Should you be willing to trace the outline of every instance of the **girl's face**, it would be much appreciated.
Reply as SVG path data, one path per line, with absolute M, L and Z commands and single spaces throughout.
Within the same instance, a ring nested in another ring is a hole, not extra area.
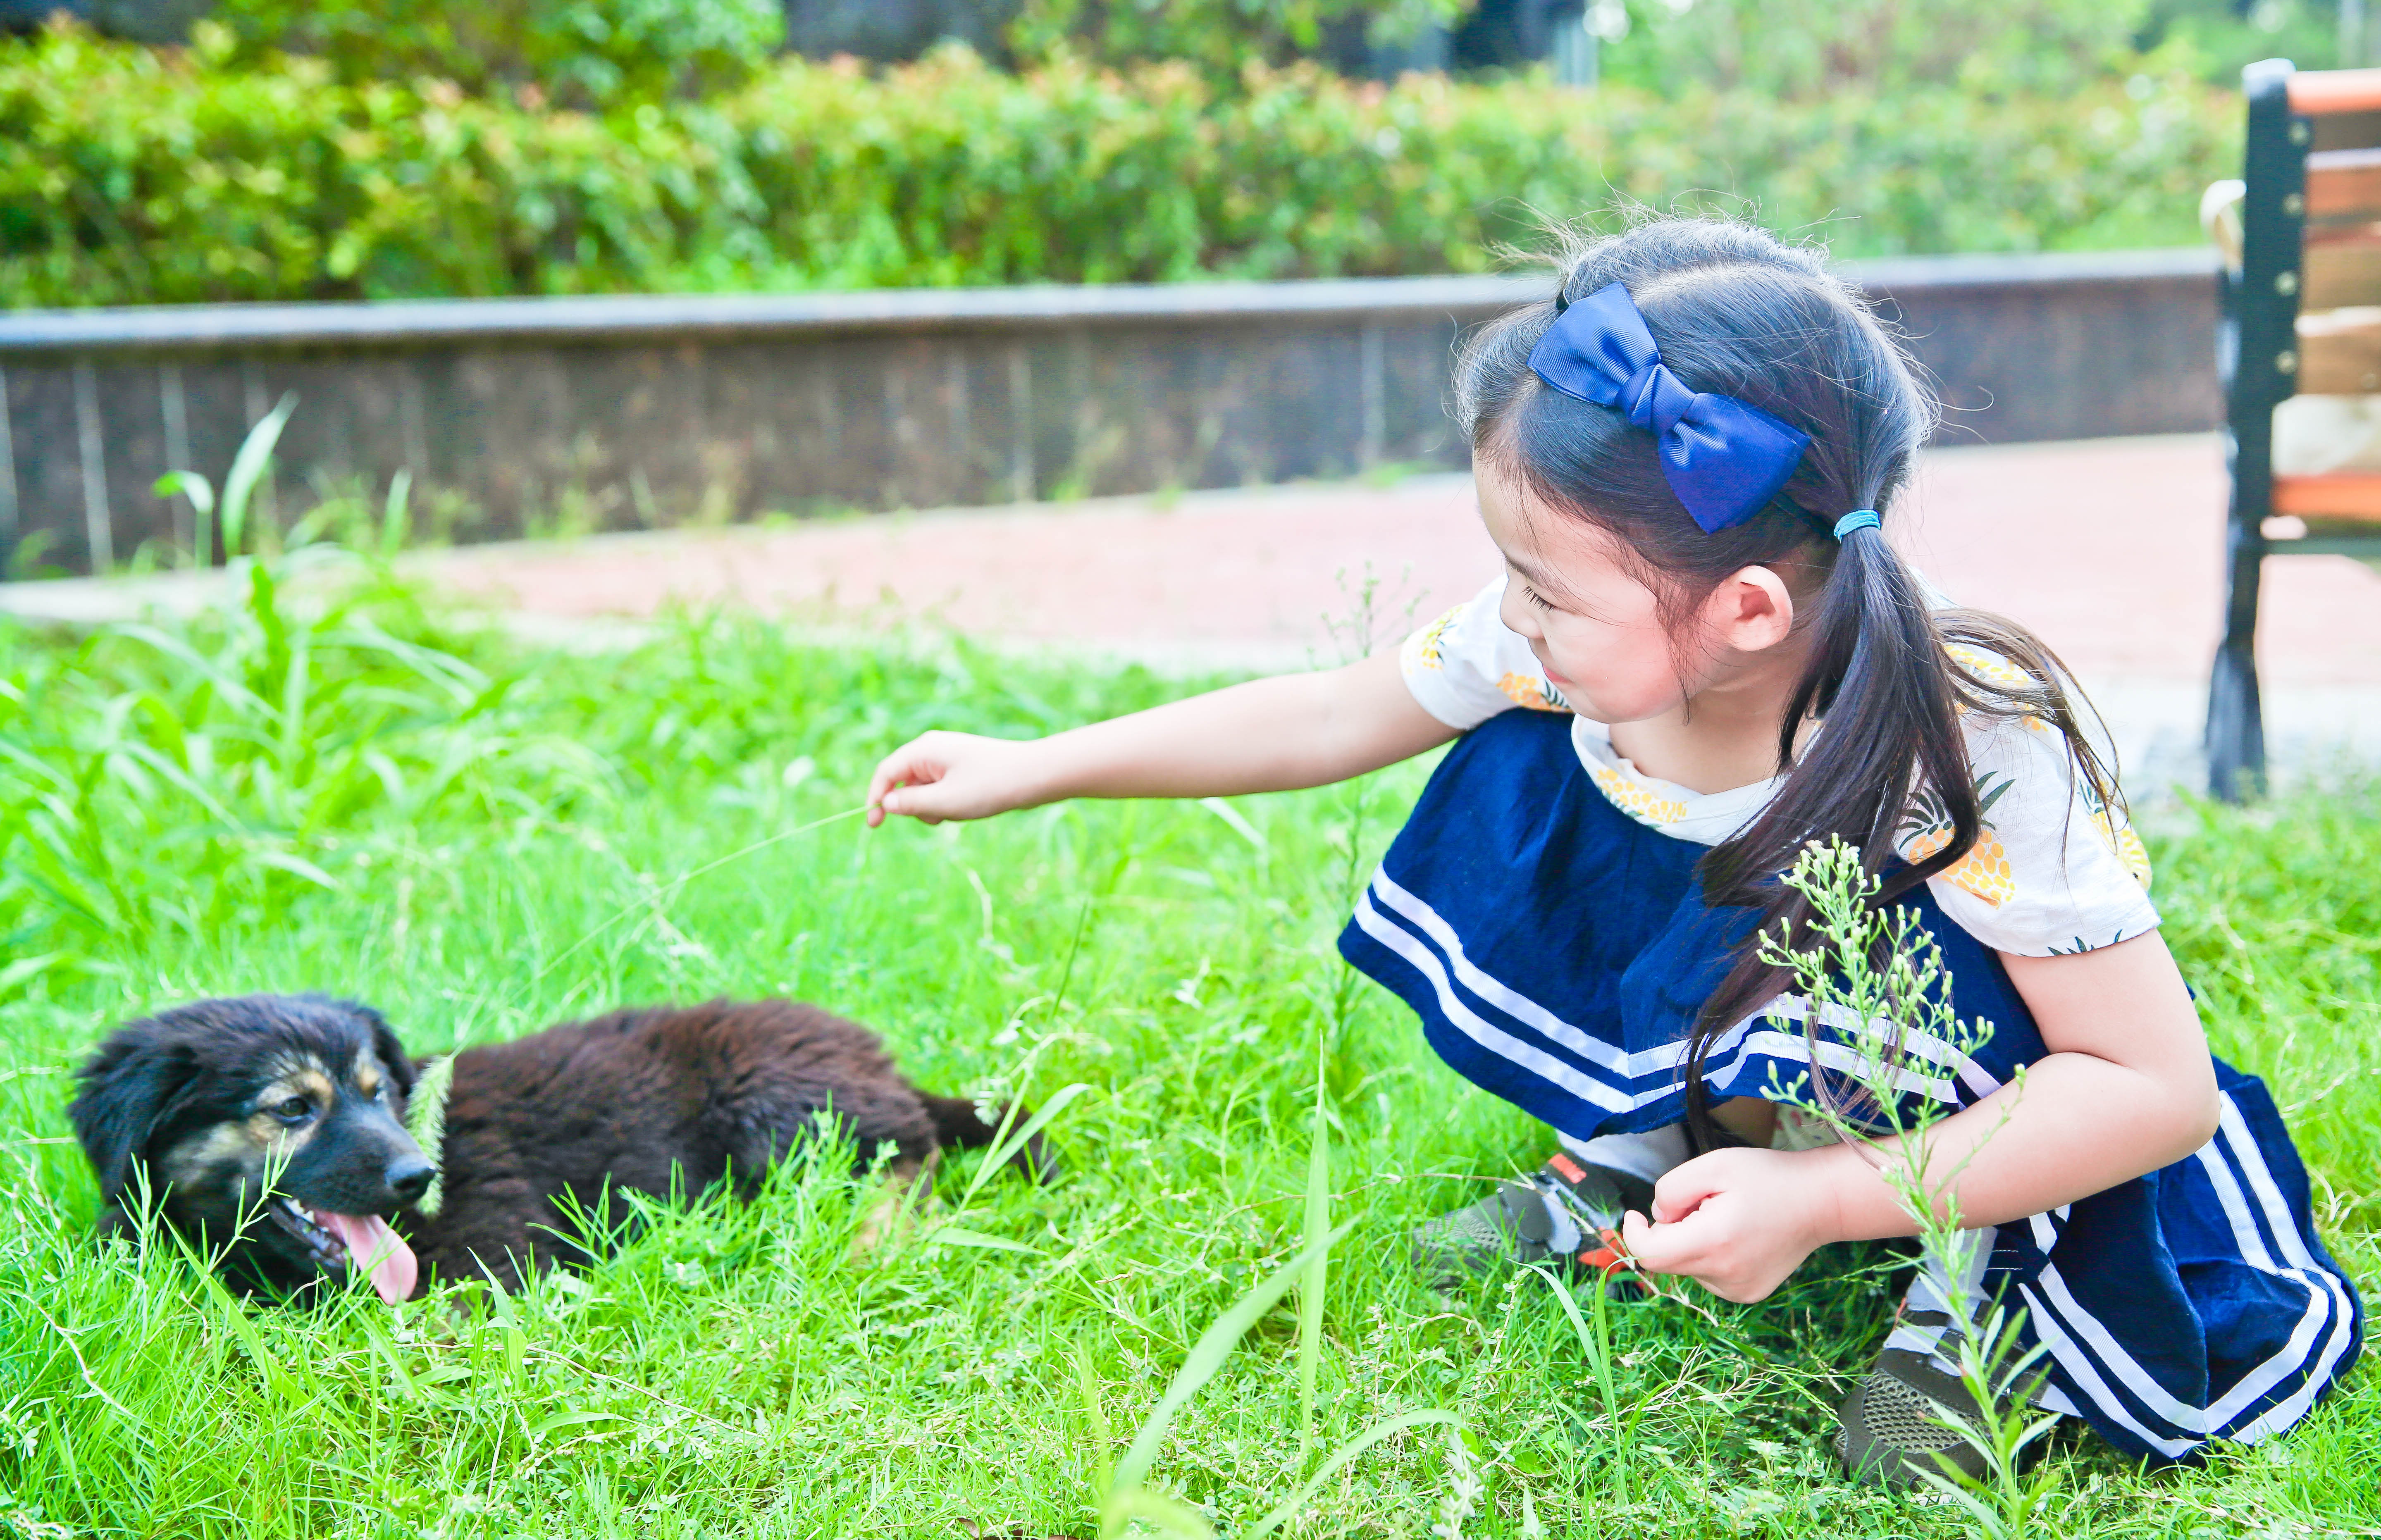
M 1581 715 L 1609 725 L 1643 721 L 1678 711 L 1689 699 L 1754 673 L 1769 673 L 1791 630 L 1792 601 L 1782 581 L 1766 568 L 1747 568 L 1720 585 L 1687 621 L 1688 634 L 1675 636 L 1665 621 L 1656 593 L 1632 574 L 1607 534 L 1593 526 L 1547 507 L 1489 455 L 1478 459 L 1477 493 L 1487 531 L 1504 556 L 1508 574 L 1499 617 L 1528 642 L 1549 679 Z

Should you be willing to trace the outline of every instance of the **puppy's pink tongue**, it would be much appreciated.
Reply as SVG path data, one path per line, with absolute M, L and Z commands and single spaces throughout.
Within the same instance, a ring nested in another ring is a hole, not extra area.
M 410 1296 L 418 1278 L 418 1261 L 409 1245 L 378 1216 L 352 1216 L 319 1210 L 312 1215 L 316 1222 L 337 1236 L 345 1245 L 355 1266 L 369 1269 L 373 1286 L 385 1302 L 395 1305 Z

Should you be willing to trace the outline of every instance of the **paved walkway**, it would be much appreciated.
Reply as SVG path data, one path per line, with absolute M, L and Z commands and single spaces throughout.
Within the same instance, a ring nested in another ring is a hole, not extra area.
M 1372 630 L 1383 639 L 1471 592 L 1496 569 L 1496 556 L 1479 528 L 1468 476 L 1431 476 L 1384 488 L 1339 485 L 904 516 L 784 530 L 592 540 L 574 547 L 493 546 L 441 557 L 438 569 L 464 590 L 536 616 L 649 616 L 668 601 L 738 604 L 814 624 L 878 626 L 926 620 L 984 638 L 1083 647 L 1164 663 L 1293 666 L 1342 655 L 1367 575 L 1374 581 Z M 2221 532 L 2227 488 L 2219 444 L 2212 434 L 1935 450 L 1926 457 L 1902 538 L 1930 576 L 1960 601 L 2008 614 L 2033 628 L 2071 664 L 2107 716 L 2135 784 L 2196 783 L 2205 673 L 2218 632 Z M 2286 764 L 2315 764 L 2343 750 L 2381 760 L 2381 573 L 2346 557 L 2314 556 L 2269 563 L 2260 639 L 2275 753 Z
M 569 544 L 475 546 L 420 558 L 433 578 L 548 633 L 616 617 L 646 618 L 671 603 L 738 605 L 815 627 L 876 629 L 927 622 L 995 642 L 1082 649 L 1171 666 L 1296 666 L 1345 655 L 1372 580 L 1372 640 L 1384 641 L 1479 587 L 1497 558 L 1479 528 L 1467 476 L 1426 476 L 1379 488 L 1354 483 L 880 517 L 782 528 L 598 537 Z M 2206 666 L 2216 638 L 2225 473 L 2212 434 L 1935 450 L 1926 457 L 1902 538 L 1923 567 L 1953 596 L 2029 624 L 2071 664 L 2108 716 L 2136 787 L 2194 780 Z M 2277 759 L 2307 765 L 2344 749 L 2381 761 L 2381 573 L 2346 557 L 2309 556 L 2269 562 L 2260 641 Z M 128 585 L 38 584 L 0 593 L 0 609 L 124 608 Z

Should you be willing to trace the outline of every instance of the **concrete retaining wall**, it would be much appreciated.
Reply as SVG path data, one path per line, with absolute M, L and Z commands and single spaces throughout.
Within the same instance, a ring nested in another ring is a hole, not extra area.
M 790 513 L 959 505 L 1337 476 L 1387 463 L 1461 466 L 1466 453 L 1444 410 L 1449 356 L 1460 331 L 1544 290 L 1545 281 L 1489 277 L 739 297 L 653 297 L 16 312 L 0 316 L 0 548 L 20 570 L 79 571 L 189 544 L 190 509 L 150 491 L 165 470 L 192 467 L 219 483 L 241 436 L 287 393 L 298 397 L 269 500 L 293 510 L 324 488 L 360 487 L 376 498 L 400 469 L 412 473 L 416 516 L 458 539 L 502 538 L 542 530 L 648 527 Z M 2009 441 L 2203 429 L 2217 422 L 2213 256 L 2187 251 L 2066 257 L 1915 259 L 1846 266 L 1902 325 L 1944 392 L 1950 438 Z

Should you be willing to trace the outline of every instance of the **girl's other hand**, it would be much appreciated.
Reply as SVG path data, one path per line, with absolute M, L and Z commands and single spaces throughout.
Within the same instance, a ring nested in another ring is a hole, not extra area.
M 867 824 L 878 827 L 889 813 L 911 816 L 926 824 L 983 818 L 1043 801 L 1036 767 L 1042 744 L 946 731 L 929 731 L 890 754 L 877 765 L 869 786 Z
M 1711 1152 L 1675 1167 L 1656 1183 L 1652 1222 L 1633 1211 L 1623 1216 L 1623 1238 L 1639 1265 L 1650 1272 L 1691 1277 L 1727 1301 L 1750 1303 L 1766 1297 L 1820 1244 L 1830 1239 L 1823 1207 L 1828 1186 L 1803 1154 L 1732 1148 Z

